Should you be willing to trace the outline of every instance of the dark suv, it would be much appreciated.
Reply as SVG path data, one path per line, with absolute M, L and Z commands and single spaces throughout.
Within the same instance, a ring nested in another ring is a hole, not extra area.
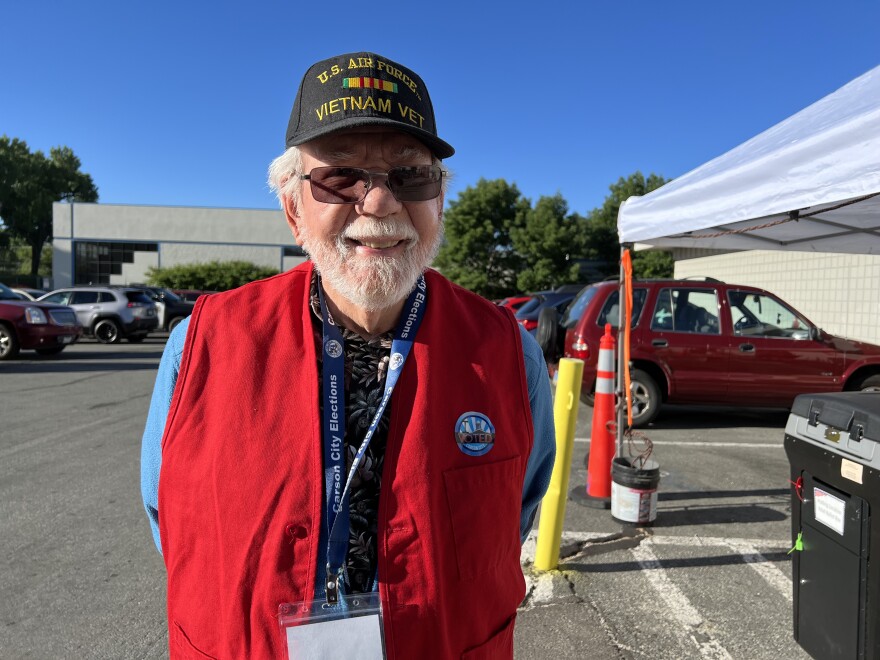
M 661 403 L 721 405 L 788 408 L 799 393 L 849 391 L 880 391 L 880 346 L 837 337 L 824 332 L 787 303 L 765 290 L 715 281 L 663 280 L 634 282 L 630 355 L 634 426 L 645 426 L 657 416 Z M 553 330 L 546 327 L 557 319 L 543 318 L 538 334 L 549 362 L 562 355 L 585 360 L 581 398 L 592 404 L 599 344 L 606 323 L 611 323 L 616 337 L 619 307 L 618 282 L 602 282 L 583 289 Z
M 529 300 L 517 309 L 515 313 L 516 320 L 535 337 L 537 331 L 538 321 L 544 309 L 554 308 L 558 315 L 562 313 L 573 299 L 583 287 L 583 283 L 562 285 L 552 290 L 542 291 L 532 294 Z
M 131 285 L 131 288 L 141 289 L 156 305 L 158 318 L 158 329 L 170 332 L 182 321 L 192 313 L 195 303 L 183 299 L 168 289 L 142 285 Z
M 155 305 L 143 291 L 134 288 L 103 286 L 77 286 L 54 291 L 40 298 L 41 302 L 49 302 L 72 307 L 83 327 L 101 343 L 117 343 L 124 337 L 130 342 L 142 342 L 147 335 L 158 327 L 158 318 Z

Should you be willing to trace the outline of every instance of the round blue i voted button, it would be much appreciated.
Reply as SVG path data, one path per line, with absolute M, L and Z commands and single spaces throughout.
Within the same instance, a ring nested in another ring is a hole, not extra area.
M 456 441 L 460 450 L 469 456 L 480 456 L 485 454 L 493 448 L 495 439 L 495 427 L 486 415 L 478 412 L 467 412 L 460 416 L 456 424 L 455 431 Z

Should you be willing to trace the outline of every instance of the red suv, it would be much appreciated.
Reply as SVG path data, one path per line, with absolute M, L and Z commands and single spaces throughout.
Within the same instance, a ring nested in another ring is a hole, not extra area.
M 880 346 L 841 338 L 826 333 L 785 302 L 766 290 L 709 280 L 636 281 L 633 286 L 633 310 L 630 354 L 634 426 L 645 426 L 657 416 L 661 403 L 752 406 L 757 407 L 789 407 L 797 394 L 848 390 L 880 391 Z M 542 319 L 537 336 L 550 363 L 560 356 L 579 358 L 585 361 L 582 389 L 584 401 L 592 405 L 599 342 L 607 322 L 611 324 L 616 337 L 619 311 L 619 283 L 610 280 L 583 288 L 558 322 L 549 315 Z
M 4 285 L 0 283 L 0 360 L 14 359 L 21 349 L 31 349 L 42 355 L 52 355 L 60 353 L 67 346 L 75 342 L 82 336 L 83 328 L 79 323 L 73 310 L 69 307 L 25 300 Z

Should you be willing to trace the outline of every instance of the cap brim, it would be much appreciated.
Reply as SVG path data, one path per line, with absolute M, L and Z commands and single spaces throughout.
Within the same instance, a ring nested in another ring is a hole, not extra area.
M 395 130 L 411 134 L 425 144 L 438 159 L 450 158 L 455 152 L 454 148 L 446 142 L 432 134 L 417 127 L 409 127 L 396 120 L 377 117 L 350 117 L 343 120 L 316 130 L 301 133 L 294 137 L 288 137 L 286 147 L 298 146 L 317 138 L 349 129 L 364 126 L 386 126 Z

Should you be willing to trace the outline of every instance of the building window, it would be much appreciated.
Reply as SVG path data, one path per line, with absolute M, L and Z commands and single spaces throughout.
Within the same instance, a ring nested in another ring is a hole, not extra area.
M 74 284 L 110 284 L 110 275 L 120 275 L 124 264 L 134 263 L 134 254 L 138 252 L 158 252 L 158 243 L 129 242 L 75 241 L 74 246 L 75 263 Z

